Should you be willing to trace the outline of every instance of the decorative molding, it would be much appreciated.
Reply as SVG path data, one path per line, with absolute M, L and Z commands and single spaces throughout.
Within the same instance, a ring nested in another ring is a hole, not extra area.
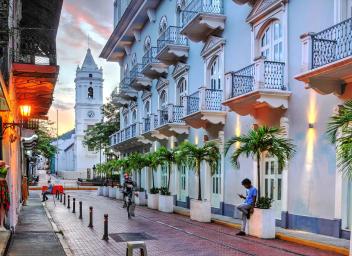
M 148 9 L 147 12 L 148 18 L 150 23 L 154 23 L 156 21 L 156 17 L 155 10 L 153 9 Z
M 205 44 L 201 52 L 201 56 L 204 58 L 205 58 L 213 53 L 222 47 L 226 44 L 226 40 L 223 38 L 214 36 L 210 36 L 206 43 Z
M 249 23 L 253 24 L 260 19 L 265 16 L 269 13 L 283 6 L 287 3 L 288 3 L 288 0 L 260 0 L 256 2 L 246 20 Z
M 143 91 L 142 96 L 142 100 L 145 101 L 151 98 L 152 94 L 150 91 Z
M 188 64 L 180 63 L 180 62 L 174 67 L 174 71 L 173 69 L 172 75 L 174 79 L 177 79 L 182 76 L 189 71 L 190 66 Z
M 167 79 L 163 78 L 159 78 L 157 83 L 156 86 L 157 91 L 159 91 L 165 88 L 169 83 L 169 81 Z

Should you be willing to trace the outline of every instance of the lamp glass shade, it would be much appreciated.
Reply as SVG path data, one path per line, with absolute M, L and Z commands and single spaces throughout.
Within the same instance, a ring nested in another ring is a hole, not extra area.
M 27 105 L 21 105 L 20 108 L 21 116 L 24 117 L 29 117 L 31 112 L 31 106 Z

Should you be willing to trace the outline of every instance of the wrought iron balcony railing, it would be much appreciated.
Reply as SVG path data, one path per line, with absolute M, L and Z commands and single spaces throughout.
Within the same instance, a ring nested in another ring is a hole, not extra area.
M 201 111 L 222 111 L 223 109 L 222 103 L 223 97 L 223 90 L 214 89 L 210 89 L 203 87 L 200 90 L 190 95 L 185 98 L 186 102 L 187 109 L 186 110 L 186 115 L 189 115 L 196 112 Z
M 232 92 L 229 98 L 236 97 L 249 93 L 255 90 L 260 89 L 280 90 L 285 91 L 289 88 L 285 85 L 284 72 L 285 63 L 280 62 L 268 61 L 259 61 L 240 70 L 232 73 Z
M 192 0 L 188 5 L 183 12 L 183 23 L 184 25 L 190 22 L 198 13 L 217 14 L 223 14 L 224 12 L 223 4 L 223 0 L 216 0 L 212 1 L 204 0 Z
M 119 88 L 120 92 L 126 90 L 128 90 L 130 85 L 131 80 L 130 77 L 124 77 L 121 81 L 119 85 Z
M 168 106 L 160 110 L 159 111 L 159 126 L 162 126 L 166 124 L 178 123 L 182 123 L 183 121 L 181 120 L 183 116 L 184 111 L 184 107 L 182 105 L 178 106 L 171 104 L 168 105 Z
M 144 118 L 143 119 L 143 123 L 142 132 L 145 133 L 152 131 L 157 127 L 158 127 L 158 116 L 153 114 L 151 114 Z
M 170 26 L 158 37 L 157 44 L 158 52 L 159 52 L 167 45 L 169 44 L 178 45 L 188 46 L 188 40 L 186 36 L 180 34 L 182 27 Z
M 143 65 L 141 64 L 135 64 L 131 70 L 130 73 L 130 80 L 131 82 L 138 77 L 142 75 L 141 72 L 143 68 Z
M 110 136 L 110 146 L 113 146 L 140 135 L 140 123 L 138 123 L 136 122 L 122 129 L 115 133 Z
M 11 50 L 12 62 L 17 63 L 27 64 L 42 65 L 57 65 L 56 52 L 56 37 L 57 29 L 28 28 L 18 28 L 14 30 L 14 37 L 19 39 L 19 46 Z
M 155 63 L 160 63 L 160 61 L 156 58 L 158 50 L 158 48 L 156 47 L 151 47 L 144 55 L 142 58 L 142 68 L 145 68 L 148 64 Z
M 352 55 L 352 17 L 346 20 L 322 31 L 313 35 L 312 38 L 312 69 L 317 68 Z

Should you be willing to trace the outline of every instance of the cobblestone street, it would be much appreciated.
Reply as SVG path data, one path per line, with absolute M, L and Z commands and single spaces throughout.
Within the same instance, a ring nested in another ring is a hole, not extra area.
M 126 243 L 114 241 L 111 237 L 108 242 L 102 240 L 103 232 L 103 214 L 109 214 L 109 236 L 113 233 L 134 232 L 144 232 L 155 239 L 146 241 L 149 255 L 155 256 L 180 255 L 207 255 L 211 256 L 222 255 L 265 255 L 269 256 L 280 255 L 309 255 L 313 256 L 332 255 L 336 254 L 326 252 L 279 240 L 262 240 L 251 237 L 235 237 L 237 230 L 215 224 L 207 224 L 190 221 L 188 217 L 172 214 L 167 214 L 141 207 L 136 207 L 136 217 L 128 221 L 126 210 L 122 208 L 122 202 L 97 195 L 95 191 L 81 191 L 69 192 L 71 200 L 76 197 L 76 214 L 72 213 L 72 205 L 70 210 L 61 203 L 56 202 L 56 207 L 51 199 L 47 202 L 47 208 L 67 241 L 74 255 L 125 255 Z M 94 206 L 94 229 L 88 228 L 88 206 Z M 78 201 L 83 201 L 83 221 L 78 218 Z

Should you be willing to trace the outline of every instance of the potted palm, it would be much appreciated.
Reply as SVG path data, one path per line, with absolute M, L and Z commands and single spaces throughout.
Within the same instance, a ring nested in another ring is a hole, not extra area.
M 165 187 L 160 188 L 159 200 L 159 204 L 158 207 L 159 211 L 166 212 L 170 213 L 173 212 L 174 198 L 171 194 L 170 191 L 170 181 L 172 170 L 173 164 L 177 164 L 177 152 L 179 152 L 175 149 L 168 149 L 165 147 L 161 147 L 156 151 L 156 155 L 161 162 L 159 163 L 162 165 L 167 165 L 168 167 L 168 171 L 167 186 Z
M 125 159 L 120 159 L 114 160 L 113 164 L 115 169 L 119 170 L 120 174 L 121 172 L 126 173 L 130 173 L 129 164 L 129 162 L 127 158 L 123 158 Z M 123 193 L 122 189 L 118 189 L 117 187 L 116 194 L 116 199 L 121 200 L 123 200 Z
M 231 157 L 232 164 L 237 168 L 239 168 L 239 159 L 240 155 L 251 156 L 257 161 L 257 178 L 258 200 L 252 216 L 249 223 L 249 234 L 262 238 L 275 238 L 275 213 L 271 206 L 271 199 L 269 198 L 261 197 L 261 188 L 260 184 L 261 178 L 261 173 L 260 168 L 261 158 L 264 153 L 268 153 L 269 155 L 277 158 L 280 170 L 284 167 L 288 160 L 292 158 L 295 152 L 294 146 L 290 139 L 286 138 L 284 131 L 281 128 L 262 126 L 256 129 L 250 130 L 247 135 L 235 136 L 228 140 L 225 146 L 225 152 L 227 153 L 230 147 L 238 142 L 240 144 L 234 151 Z
M 115 168 L 113 161 L 109 161 L 104 164 L 106 169 L 107 174 L 108 172 L 108 177 L 110 178 L 111 182 L 111 186 L 109 186 L 109 188 L 108 197 L 112 198 L 116 198 L 116 187 L 114 187 L 113 179 L 113 175 Z
M 137 171 L 139 179 L 138 184 L 138 186 L 136 190 L 135 204 L 138 205 L 146 205 L 147 201 L 146 200 L 146 194 L 145 190 L 142 186 L 141 177 L 141 173 L 142 169 L 146 166 L 146 162 L 145 158 L 141 153 L 135 152 L 128 157 L 129 165 L 130 163 L 130 168 L 136 171 Z
M 102 176 L 106 174 L 106 166 L 103 164 L 97 164 L 96 167 L 98 173 Z M 102 188 L 102 195 L 104 196 L 108 196 L 109 194 L 109 189 L 106 183 L 104 183 L 104 186 Z
M 156 186 L 155 188 L 155 182 L 154 173 L 160 164 L 161 166 L 161 161 L 157 154 L 158 153 L 152 152 L 154 153 L 150 153 L 145 156 L 146 166 L 150 168 L 151 169 L 152 179 L 152 186 L 149 191 L 147 199 L 147 204 L 148 208 L 153 209 L 158 209 L 159 202 L 159 190 Z
M 337 164 L 339 171 L 341 171 L 343 176 L 351 182 L 352 180 L 352 133 L 352 129 L 351 125 L 352 121 L 352 100 L 346 102 L 341 106 L 339 108 L 338 112 L 333 115 L 330 119 L 328 123 L 327 130 L 327 134 L 332 144 L 336 144 L 336 152 Z M 352 234 L 351 232 L 350 245 L 350 255 L 352 255 Z
M 191 219 L 201 222 L 211 222 L 211 205 L 210 201 L 202 200 L 201 173 L 201 163 L 204 162 L 209 165 L 212 174 L 214 173 L 218 165 L 220 157 L 219 149 L 215 142 L 209 142 L 205 143 L 201 148 L 189 142 L 185 142 L 180 145 L 178 157 L 180 163 L 184 164 L 195 171 L 195 173 L 198 177 L 198 199 L 192 199 L 190 205 L 190 215 Z

